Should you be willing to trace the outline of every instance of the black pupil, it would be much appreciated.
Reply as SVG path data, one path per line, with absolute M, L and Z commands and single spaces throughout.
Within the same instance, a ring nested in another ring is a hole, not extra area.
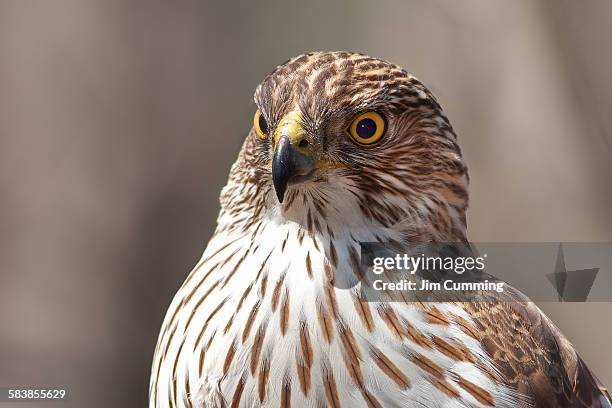
M 366 118 L 361 120 L 357 123 L 356 130 L 357 135 L 361 138 L 366 139 L 370 138 L 375 135 L 377 128 L 376 124 L 373 119 Z
M 262 133 L 267 134 L 268 132 L 268 126 L 266 121 L 264 117 L 260 113 L 258 121 L 259 127 Z

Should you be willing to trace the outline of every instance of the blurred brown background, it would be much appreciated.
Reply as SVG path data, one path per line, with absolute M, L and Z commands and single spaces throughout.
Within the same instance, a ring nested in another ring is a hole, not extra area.
M 58 384 L 72 389 L 71 407 L 144 406 L 146 398 L 152 352 L 166 307 L 212 233 L 218 206 L 218 193 L 252 120 L 252 89 L 273 67 L 294 55 L 311 50 L 355 50 L 388 59 L 413 72 L 438 95 L 458 133 L 472 176 L 469 230 L 473 241 L 612 241 L 612 3 L 608 1 L 448 1 L 366 0 L 281 2 L 144 1 L 92 0 L 0 0 L 0 386 Z M 574 343 L 605 384 L 612 387 L 611 326 L 612 304 L 542 305 Z

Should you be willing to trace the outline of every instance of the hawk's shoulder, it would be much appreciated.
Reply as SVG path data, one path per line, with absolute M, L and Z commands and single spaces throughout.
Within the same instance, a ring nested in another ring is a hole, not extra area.
M 530 397 L 536 407 L 612 407 L 612 400 L 608 392 L 589 369 L 571 344 L 554 324 L 543 313 L 535 304 L 513 288 L 506 286 L 508 289 L 501 300 L 467 303 L 465 306 L 481 333 L 480 343 L 503 378 L 501 380 L 509 385 L 514 386 L 520 393 Z

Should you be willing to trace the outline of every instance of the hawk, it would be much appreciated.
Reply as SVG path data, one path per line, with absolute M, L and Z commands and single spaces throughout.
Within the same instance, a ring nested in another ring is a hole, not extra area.
M 178 291 L 167 312 L 154 355 L 150 387 L 150 407 L 531 407 L 612 407 L 609 396 L 561 332 L 534 304 L 517 292 L 510 293 L 514 301 L 458 302 L 384 302 L 365 299 L 358 285 L 340 285 L 359 275 L 360 242 L 466 242 L 466 211 L 468 204 L 468 173 L 453 128 L 433 94 L 420 82 L 397 65 L 361 54 L 345 52 L 316 52 L 298 56 L 277 67 L 257 88 L 254 97 L 257 108 L 250 131 L 222 191 L 216 230 L 201 258 Z

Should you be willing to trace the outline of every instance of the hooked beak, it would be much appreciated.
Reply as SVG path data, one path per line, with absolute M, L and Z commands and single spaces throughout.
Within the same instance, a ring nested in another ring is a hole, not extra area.
M 280 203 L 282 204 L 286 190 L 289 185 L 300 183 L 309 179 L 315 167 L 315 163 L 311 157 L 309 143 L 302 128 L 299 123 L 299 118 L 297 112 L 290 112 L 281 121 L 274 136 L 275 144 L 275 149 L 272 162 L 272 179 L 276 194 Z

